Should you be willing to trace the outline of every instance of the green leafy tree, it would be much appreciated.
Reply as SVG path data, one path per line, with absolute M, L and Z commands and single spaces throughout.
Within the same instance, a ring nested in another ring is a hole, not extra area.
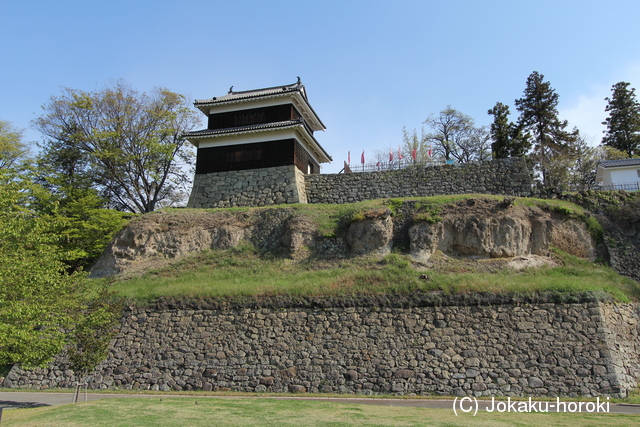
M 603 123 L 608 127 L 602 140 L 603 144 L 625 152 L 631 157 L 640 155 L 640 103 L 636 100 L 634 88 L 629 89 L 630 83 L 624 82 L 619 82 L 612 86 L 612 98 L 605 98 L 608 104 L 604 110 L 610 114 Z
M 122 298 L 118 298 L 104 286 L 98 292 L 96 297 L 91 300 L 81 312 L 72 332 L 71 343 L 66 350 L 69 361 L 69 368 L 73 370 L 80 379 L 84 379 L 97 365 L 107 357 L 110 340 L 115 337 L 120 319 L 122 314 L 123 304 Z
M 42 149 L 57 161 L 53 163 L 57 170 L 78 173 L 83 180 L 90 170 L 91 185 L 117 209 L 145 213 L 175 202 L 184 196 L 185 185 L 192 174 L 184 166 L 193 163 L 193 151 L 181 135 L 199 122 L 198 116 L 191 110 L 183 96 L 164 89 L 155 89 L 149 94 L 138 92 L 122 81 L 118 81 L 100 91 L 94 93 L 65 88 L 61 96 L 53 97 L 43 107 L 45 113 L 34 122 L 36 128 L 48 138 Z
M 129 215 L 115 210 L 102 208 L 104 201 L 93 192 L 89 191 L 83 195 L 71 199 L 62 199 L 59 203 L 59 207 L 50 214 L 55 215 L 56 221 L 55 231 L 58 237 L 58 245 L 65 253 L 63 261 L 72 268 L 87 268 L 99 257 L 115 235 L 128 223 Z
M 0 120 L 0 169 L 7 169 L 17 165 L 20 161 L 25 159 L 29 152 L 27 145 L 22 141 L 23 131 L 12 126 L 9 122 Z
M 84 269 L 91 265 L 100 255 L 116 233 L 125 226 L 130 215 L 113 209 L 105 209 L 108 203 L 92 186 L 93 182 L 90 164 L 80 152 L 71 149 L 56 141 L 51 141 L 47 151 L 40 153 L 30 173 L 35 181 L 48 190 L 48 192 L 40 192 L 40 196 L 33 200 L 33 209 L 41 216 L 47 216 L 56 220 L 51 224 L 58 238 L 57 246 L 64 254 L 63 261 L 72 269 Z
M 407 159 L 417 163 L 425 163 L 431 161 L 433 156 L 429 156 L 430 145 L 422 128 L 421 133 L 419 136 L 415 128 L 411 131 L 407 130 L 407 128 L 403 126 L 402 133 L 403 135 L 401 149 L 403 156 Z M 415 159 L 412 157 L 415 149 Z
M 558 169 L 551 163 L 553 159 L 563 155 L 569 155 L 578 137 L 577 131 L 569 132 L 565 130 L 568 125 L 567 121 L 561 121 L 558 117 L 558 96 L 548 82 L 544 82 L 544 76 L 535 71 L 527 78 L 526 86 L 523 97 L 515 100 L 516 107 L 520 114 L 518 124 L 523 131 L 531 134 L 533 141 L 533 157 L 537 163 L 537 169 L 541 176 L 542 183 L 545 189 L 554 185 L 553 171 Z
M 507 105 L 497 102 L 492 109 L 488 110 L 488 114 L 494 116 L 494 120 L 490 128 L 490 134 L 492 142 L 491 149 L 493 158 L 523 157 L 527 154 L 531 147 L 529 139 L 529 135 L 523 135 L 521 128 L 509 120 L 510 111 Z
M 92 284 L 81 271 L 69 273 L 64 262 L 64 250 L 58 248 L 57 221 L 56 217 L 38 214 L 34 209 L 38 199 L 47 194 L 45 189 L 20 175 L 0 169 L 0 364 L 11 364 L 20 363 L 28 366 L 43 365 L 72 341 L 73 331 L 79 320 L 91 311 L 91 301 L 95 299 Z
M 576 167 L 581 155 L 581 150 L 583 147 L 578 143 L 582 140 L 576 128 L 575 130 L 576 140 L 569 143 L 561 150 L 559 150 L 546 161 L 547 175 L 547 181 L 546 188 L 552 188 L 564 191 L 569 191 L 576 190 L 575 186 L 578 178 L 578 174 Z

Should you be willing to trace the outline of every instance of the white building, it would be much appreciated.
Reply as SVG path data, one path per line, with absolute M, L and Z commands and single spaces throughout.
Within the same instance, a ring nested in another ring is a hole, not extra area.
M 600 162 L 597 169 L 596 182 L 602 190 L 615 190 L 640 191 L 640 157 L 635 159 L 613 160 Z

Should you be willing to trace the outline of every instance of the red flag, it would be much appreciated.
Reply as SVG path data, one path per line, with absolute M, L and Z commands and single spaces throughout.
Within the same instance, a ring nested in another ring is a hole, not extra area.
M 432 157 L 432 146 L 431 144 L 428 152 L 429 157 Z
M 417 159 L 417 149 L 414 145 L 413 151 L 412 149 L 411 155 L 414 161 Z
M 363 150 L 361 157 L 361 163 L 364 164 L 365 162 L 365 151 Z
M 398 146 L 398 159 L 401 160 L 402 160 L 403 157 L 401 151 L 400 146 Z
M 350 164 L 351 163 L 350 160 L 350 151 L 348 151 L 348 159 L 347 163 Z
M 389 161 L 392 162 L 393 160 L 393 156 L 392 149 L 390 149 L 389 157 Z

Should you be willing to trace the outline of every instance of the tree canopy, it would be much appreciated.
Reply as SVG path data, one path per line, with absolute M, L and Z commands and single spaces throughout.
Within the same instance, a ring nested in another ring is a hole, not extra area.
M 6 169 L 15 166 L 20 160 L 25 158 L 29 151 L 27 145 L 22 140 L 23 130 L 15 128 L 10 122 L 0 120 L 0 169 Z
M 91 92 L 65 88 L 60 96 L 54 96 L 43 106 L 44 114 L 35 120 L 34 126 L 48 138 L 42 146 L 44 156 L 55 171 L 72 181 L 88 182 L 117 209 L 143 213 L 153 211 L 159 206 L 172 204 L 181 198 L 184 184 L 189 180 L 190 171 L 184 167 L 192 163 L 193 153 L 181 135 L 198 124 L 198 117 L 189 107 L 184 96 L 162 89 L 154 89 L 150 94 L 138 92 L 123 81 L 116 81 L 101 91 Z
M 602 124 L 607 126 L 602 142 L 605 145 L 627 153 L 629 157 L 640 155 L 640 103 L 636 100 L 634 88 L 629 89 L 630 82 L 618 82 L 612 86 L 612 96 L 604 99 L 609 102 L 604 110 L 610 114 Z
M 469 116 L 453 108 L 449 105 L 436 115 L 431 115 L 423 122 L 432 130 L 423 138 L 433 145 L 435 154 L 447 160 L 454 159 L 461 163 L 473 161 L 489 160 L 489 137 L 485 127 L 476 128 L 474 125 L 474 120 Z
M 543 186 L 547 188 L 553 185 L 552 180 L 552 168 L 551 161 L 555 156 L 566 154 L 573 149 L 578 137 L 577 129 L 569 133 L 564 129 L 569 125 L 566 120 L 562 121 L 558 117 L 558 96 L 549 83 L 544 81 L 544 76 L 535 70 L 527 79 L 523 97 L 515 100 L 516 108 L 520 113 L 518 124 L 524 131 L 531 134 L 534 142 L 533 155 L 537 163 L 538 170 L 541 174 Z
M 507 105 L 497 102 L 493 108 L 488 110 L 488 114 L 494 116 L 494 120 L 490 128 L 490 134 L 492 142 L 491 147 L 493 158 L 524 157 L 531 148 L 529 139 L 529 135 L 523 135 L 521 128 L 509 120 L 510 111 Z
M 74 340 L 74 328 L 86 323 L 83 319 L 96 318 L 98 312 L 90 307 L 95 299 L 94 290 L 83 272 L 68 272 L 67 266 L 62 261 L 65 257 L 65 250 L 57 245 L 59 238 L 56 231 L 58 220 L 55 216 L 41 215 L 34 210 L 35 202 L 46 190 L 31 181 L 23 179 L 10 171 L 0 169 L 0 364 L 20 363 L 29 366 L 44 364 Z M 103 323 L 103 327 L 113 325 L 113 316 L 109 324 Z M 105 302 L 100 311 L 109 305 Z

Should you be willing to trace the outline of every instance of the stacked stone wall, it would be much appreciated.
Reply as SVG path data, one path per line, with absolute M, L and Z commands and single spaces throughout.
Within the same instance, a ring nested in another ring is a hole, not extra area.
M 306 187 L 306 196 L 309 203 L 348 203 L 381 198 L 429 196 L 457 194 L 494 194 L 520 196 L 527 196 L 531 195 L 532 177 L 523 158 L 510 158 L 486 162 L 457 165 L 446 165 L 364 173 L 309 175 L 305 175 Z
M 304 189 L 304 174 L 293 165 L 269 168 L 221 172 L 195 175 L 192 192 L 187 207 L 196 208 L 217 208 L 247 206 L 264 206 L 280 204 L 306 203 L 306 197 Z
M 624 396 L 640 379 L 637 355 L 640 350 L 637 305 L 593 301 L 566 303 L 512 301 L 490 302 L 451 300 L 440 306 L 382 298 L 374 304 L 362 303 L 352 305 L 347 301 L 313 302 L 268 307 L 253 303 L 234 308 L 219 302 L 208 308 L 204 302 L 161 307 L 133 308 L 124 318 L 118 337 L 113 341 L 108 358 L 89 378 L 89 387 L 98 389 L 205 390 L 232 390 L 254 392 L 320 392 L 376 394 L 432 394 L 488 396 L 596 396 L 603 395 Z M 72 387 L 76 380 L 61 356 L 50 368 L 26 371 L 14 368 L 3 382 L 5 387 L 37 388 Z
M 524 160 L 519 158 L 510 158 L 480 163 L 419 167 L 388 171 L 344 174 L 316 174 L 306 175 L 292 165 L 262 169 L 196 174 L 188 207 L 199 208 L 212 208 L 245 206 L 249 207 L 293 203 L 347 203 L 380 198 L 428 196 L 454 194 L 499 194 L 519 196 L 531 195 L 532 178 Z

